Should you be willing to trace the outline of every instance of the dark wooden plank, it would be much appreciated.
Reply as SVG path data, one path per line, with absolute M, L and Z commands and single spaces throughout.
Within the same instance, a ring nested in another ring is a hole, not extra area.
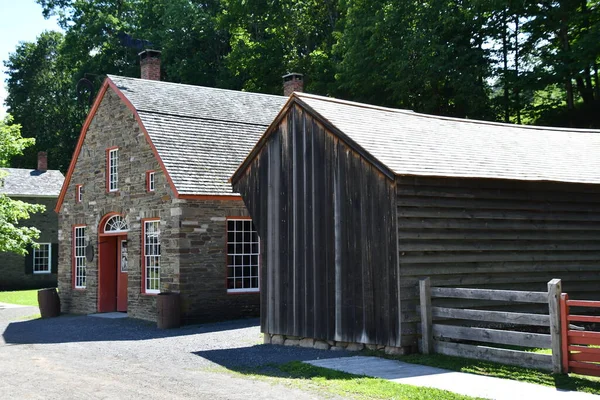
M 527 352 L 483 346 L 454 343 L 446 342 L 434 341 L 434 351 L 437 353 L 452 356 L 482 360 L 529 368 L 547 370 L 552 370 L 552 359 L 550 355 Z
M 441 307 L 432 307 L 432 313 L 433 317 L 438 318 L 460 319 L 477 321 L 494 322 L 523 325 L 542 326 L 548 327 L 550 322 L 548 315 L 525 313 L 483 310 L 465 309 L 460 309 Z
M 281 297 L 285 302 L 281 310 L 280 318 L 285 321 L 285 327 L 284 332 L 289 335 L 294 335 L 295 329 L 294 323 L 295 319 L 295 314 L 294 303 L 295 293 L 293 275 L 294 269 L 293 248 L 294 250 L 293 235 L 293 200 L 295 194 L 293 184 L 293 138 L 295 127 L 294 120 L 295 110 L 293 107 L 286 118 L 287 124 L 287 130 L 284 135 L 282 154 L 282 168 L 283 170 L 281 195 L 285 205 L 285 210 L 282 217 L 280 230 L 281 238 L 281 250 L 284 261 L 280 268 L 282 284 L 280 290 L 282 290 Z
M 551 340 L 550 335 L 542 334 L 508 331 L 494 329 L 454 326 L 438 324 L 433 324 L 432 330 L 434 338 L 445 339 L 454 339 L 483 342 L 519 346 L 537 348 L 551 348 Z
M 594 231 L 591 232 L 578 230 L 577 231 L 563 230 L 525 230 L 517 233 L 513 230 L 503 230 L 491 228 L 488 224 L 488 230 L 483 234 L 480 230 L 470 229 L 428 229 L 419 227 L 417 228 L 403 228 L 398 231 L 399 240 L 432 240 L 440 243 L 454 241 L 469 241 L 480 240 L 484 238 L 489 241 L 494 240 L 513 241 L 517 240 L 524 241 L 545 242 L 549 241 L 554 242 L 558 240 L 563 241 L 588 241 L 586 242 L 600 241 L 600 232 Z
M 376 309 L 375 282 L 377 278 L 376 271 L 378 259 L 378 254 L 374 254 L 372 246 L 366 247 L 362 254 L 363 280 L 363 309 L 364 327 L 368 340 L 372 343 L 377 343 L 376 316 Z M 375 196 L 367 196 L 367 207 L 361 215 L 361 221 L 360 221 L 362 236 L 377 240 L 377 230 L 375 226 L 372 222 L 377 220 L 376 211 L 379 204 Z M 367 194 L 374 193 L 376 181 L 369 178 L 368 174 L 362 174 L 361 179 L 360 186 L 365 189 Z
M 462 219 L 515 220 L 528 220 L 543 221 L 548 219 L 548 214 L 532 211 L 506 210 L 468 209 L 466 208 L 461 210 L 444 208 L 417 208 L 399 207 L 399 217 L 422 218 L 451 218 Z M 591 213 L 569 213 L 563 212 L 561 213 L 552 213 L 553 219 L 557 219 L 561 221 L 600 221 L 600 215 Z
M 513 181 L 508 185 L 490 185 L 490 180 L 469 181 L 462 179 L 432 179 L 409 182 L 403 176 L 398 185 L 398 196 L 418 196 L 443 197 L 467 199 L 476 198 L 547 201 L 550 197 L 553 201 L 570 203 L 574 202 L 591 204 L 600 203 L 600 193 L 588 190 L 587 185 L 566 186 L 562 184 L 550 183 L 536 187 L 531 185 L 523 186 Z M 582 193 L 586 196 L 573 196 L 573 193 Z
M 293 206 L 293 245 L 292 249 L 294 258 L 293 268 L 294 312 L 294 336 L 305 337 L 305 311 L 306 303 L 305 260 L 304 225 L 305 195 L 303 159 L 305 125 L 301 110 L 295 108 L 294 117 L 294 125 L 293 140 L 294 146 L 292 156 L 293 182 L 293 188 L 294 194 L 292 202 Z
M 500 210 L 504 212 L 508 210 L 517 210 L 542 212 L 557 212 L 569 214 L 576 213 L 584 213 L 589 212 L 590 208 L 600 205 L 600 203 L 568 203 L 524 200 L 494 199 L 480 198 L 460 199 L 440 197 L 410 196 L 400 196 L 397 203 L 398 207 L 439 208 L 453 208 L 464 209 L 466 205 L 470 209 L 495 210 Z
M 323 218 L 327 220 L 326 237 L 327 249 L 325 263 L 327 270 L 327 285 L 328 289 L 327 293 L 328 315 L 327 321 L 328 323 L 327 338 L 333 340 L 336 332 L 336 261 L 335 238 L 335 223 L 334 218 L 335 214 L 334 205 L 335 201 L 334 196 L 334 169 L 337 165 L 334 156 L 336 153 L 335 146 L 331 135 L 326 134 L 325 130 L 319 125 L 319 134 L 322 135 L 324 143 L 323 147 L 324 151 L 323 155 L 325 168 L 323 174 L 325 181 L 324 188 L 326 201 L 322 204 L 323 210 Z
M 589 221 L 563 221 L 557 220 L 547 215 L 547 219 L 542 221 L 538 220 L 509 220 L 495 219 L 491 221 L 483 219 L 445 218 L 413 217 L 399 216 L 398 220 L 400 229 L 440 229 L 464 231 L 465 230 L 482 230 L 486 232 L 503 231 L 520 231 L 524 230 L 528 231 L 537 232 L 570 231 L 580 231 L 582 234 L 589 231 L 593 234 L 600 229 L 597 223 Z
M 491 290 L 483 289 L 461 288 L 449 288 L 431 287 L 431 293 L 432 297 L 447 297 L 452 298 L 475 299 L 488 300 L 511 301 L 529 303 L 547 303 L 547 293 L 541 292 L 528 292 L 505 290 Z

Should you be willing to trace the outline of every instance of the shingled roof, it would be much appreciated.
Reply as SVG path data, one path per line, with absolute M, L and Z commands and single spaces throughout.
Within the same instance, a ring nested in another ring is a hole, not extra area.
M 286 97 L 140 79 L 109 75 L 108 78 L 135 108 L 179 195 L 234 195 L 228 179 L 252 148 L 286 102 Z
M 10 168 L 1 168 L 7 175 L 0 177 L 0 194 L 4 194 L 9 196 L 24 197 L 58 197 L 64 180 L 63 174 L 57 170 L 48 170 L 44 172 L 37 170 Z
M 351 144 L 380 162 L 394 174 L 444 177 L 489 178 L 532 181 L 549 181 L 600 184 L 600 130 L 539 127 L 514 125 L 427 115 L 410 111 L 379 107 L 302 93 L 294 93 L 289 104 L 297 103 L 331 126 Z

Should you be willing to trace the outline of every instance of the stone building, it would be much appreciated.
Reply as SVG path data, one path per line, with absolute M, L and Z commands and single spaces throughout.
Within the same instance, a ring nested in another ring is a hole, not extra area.
M 23 226 L 35 227 L 40 230 L 39 247 L 35 249 L 29 247 L 27 256 L 22 256 L 15 253 L 0 253 L 0 291 L 9 290 L 34 289 L 48 287 L 55 287 L 57 283 L 58 249 L 58 217 L 53 209 L 65 178 L 60 171 L 47 169 L 47 156 L 46 152 L 39 152 L 37 169 L 1 168 L 7 175 L 0 178 L 0 193 L 13 199 L 31 203 L 43 204 L 46 208 L 44 212 L 32 214 L 30 219 L 21 221 Z
M 240 196 L 233 192 L 228 179 L 285 103 L 285 97 L 160 82 L 159 52 L 147 51 L 142 53 L 142 75 L 145 79 L 107 76 L 84 125 L 56 207 L 59 217 L 59 260 L 58 279 L 63 312 L 82 313 L 126 311 L 130 317 L 156 320 L 156 294 L 163 292 L 180 292 L 184 323 L 259 315 L 259 239 Z

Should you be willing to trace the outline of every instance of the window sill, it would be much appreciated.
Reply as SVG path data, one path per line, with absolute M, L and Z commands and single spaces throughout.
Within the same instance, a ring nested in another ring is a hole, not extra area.
M 33 274 L 36 275 L 48 275 L 53 273 L 50 271 L 33 271 Z
M 227 293 L 228 295 L 247 294 L 256 294 L 260 293 L 260 290 L 258 289 L 227 289 Z
M 144 296 L 156 296 L 161 293 L 159 292 L 142 292 L 141 295 Z

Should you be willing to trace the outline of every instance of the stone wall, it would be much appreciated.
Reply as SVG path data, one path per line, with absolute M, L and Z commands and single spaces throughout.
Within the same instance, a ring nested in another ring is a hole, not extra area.
M 75 167 L 59 216 L 60 231 L 59 272 L 58 279 L 63 312 L 78 313 L 92 313 L 97 311 L 98 263 L 98 236 L 100 220 L 110 212 L 122 213 L 129 225 L 128 239 L 128 312 L 131 317 L 152 320 L 156 320 L 156 296 L 142 294 L 141 267 L 141 222 L 143 218 L 160 217 L 160 223 L 162 248 L 161 263 L 161 291 L 179 291 L 179 272 L 178 255 L 172 250 L 178 248 L 179 206 L 180 200 L 176 199 L 156 158 L 133 114 L 112 90 L 108 89 L 89 128 Z M 87 289 L 73 289 L 72 274 L 72 249 L 73 225 L 86 225 L 87 241 L 95 247 L 94 260 L 87 263 Z M 118 192 L 106 192 L 106 149 L 115 146 L 119 147 L 118 180 Z M 148 170 L 155 170 L 155 192 L 146 192 L 146 174 Z M 79 184 L 83 185 L 83 202 L 75 203 L 75 187 Z
M 312 338 L 308 338 L 285 335 L 283 335 L 264 333 L 264 343 L 268 344 L 290 346 L 297 346 L 325 350 L 340 351 L 344 350 L 349 351 L 360 351 L 365 350 L 380 351 L 390 355 L 402 355 L 410 353 L 410 348 L 406 346 L 404 347 L 398 347 L 372 344 L 368 344 L 351 342 L 345 342 L 329 340 L 319 340 Z
M 57 283 L 57 277 L 56 273 L 48 274 L 25 274 L 25 257 L 14 253 L 0 253 L 0 291 L 7 290 L 14 290 L 33 289 L 49 287 L 55 287 Z M 38 228 L 41 232 L 40 237 L 36 242 L 43 243 L 58 243 L 58 217 L 54 210 L 56 203 L 56 198 L 22 197 L 13 199 L 32 203 L 43 204 L 46 208 L 46 212 L 33 214 L 29 220 L 22 221 L 22 226 L 29 226 Z M 53 271 L 57 270 L 54 266 Z
M 181 292 L 183 322 L 199 322 L 259 315 L 259 294 L 226 294 L 226 216 L 248 215 L 241 200 L 188 200 L 176 199 L 163 172 L 132 113 L 109 88 L 90 126 L 77 162 L 60 214 L 60 244 L 59 283 L 63 312 L 90 313 L 97 311 L 98 264 L 98 226 L 103 216 L 111 212 L 118 212 L 124 215 L 129 225 L 128 239 L 128 314 L 132 317 L 156 321 L 156 296 L 142 294 L 141 253 L 141 222 L 143 218 L 159 217 L 161 221 L 161 291 Z M 86 225 L 88 241 L 97 250 L 93 261 L 87 263 L 87 288 L 83 290 L 72 289 L 72 227 L 79 224 Z M 106 148 L 119 146 L 119 192 L 106 193 Z M 146 170 L 155 170 L 156 192 L 146 193 Z M 75 203 L 75 187 L 79 184 L 84 185 L 83 203 Z
M 228 293 L 226 286 L 226 235 L 227 217 L 249 216 L 242 200 L 205 200 L 193 201 L 189 200 L 182 209 L 180 236 L 180 279 L 182 298 L 182 310 L 188 322 L 200 322 L 254 316 L 258 316 L 260 312 L 260 293 Z

